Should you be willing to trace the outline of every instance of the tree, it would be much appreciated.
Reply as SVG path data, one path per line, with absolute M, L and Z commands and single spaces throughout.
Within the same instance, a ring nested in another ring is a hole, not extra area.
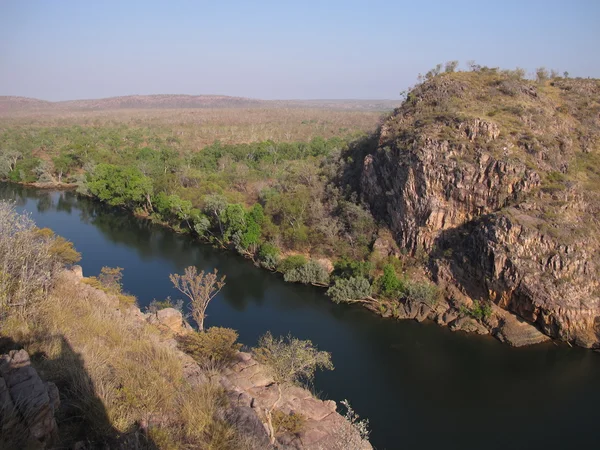
M 58 182 L 61 183 L 62 181 L 62 177 L 70 172 L 71 168 L 75 165 L 75 161 L 72 155 L 64 153 L 62 153 L 58 156 L 53 158 L 54 171 L 58 178 Z
M 124 167 L 108 164 L 99 164 L 94 170 L 88 180 L 87 185 L 90 193 L 95 196 L 113 206 L 117 206 L 132 207 L 136 205 L 144 203 L 151 209 L 152 205 L 150 198 L 153 189 L 151 180 L 147 177 L 136 167 Z
M 255 254 L 259 244 L 262 232 L 261 226 L 265 219 L 263 209 L 261 205 L 257 203 L 245 214 L 245 222 L 246 226 L 244 231 L 241 233 L 239 245 L 242 252 L 250 253 L 251 255 Z
M 60 264 L 67 265 L 73 265 L 81 259 L 81 254 L 75 250 L 73 243 L 65 239 L 61 236 L 56 236 L 52 230 L 48 228 L 43 228 L 41 229 L 36 229 L 35 234 L 41 238 L 45 239 L 50 243 L 49 251 L 51 255 L 55 257 Z
M 549 78 L 549 74 L 548 70 L 544 67 L 540 67 L 536 69 L 536 78 L 539 84 L 540 83 L 544 83 Z
M 215 194 L 211 194 L 204 197 L 204 211 L 211 217 L 216 221 L 219 227 L 221 237 L 223 237 L 224 231 L 222 220 L 222 213 L 226 210 L 227 206 L 227 200 L 223 196 Z
M 295 384 L 302 381 L 309 382 L 313 380 L 316 369 L 334 370 L 331 360 L 331 353 L 324 351 L 319 351 L 310 340 L 300 340 L 291 336 L 275 338 L 268 332 L 259 339 L 259 346 L 253 349 L 254 356 L 258 362 L 266 365 L 277 384 L 279 396 L 270 409 L 265 411 L 272 441 L 274 444 L 274 430 L 272 424 L 272 413 L 281 399 L 282 394 L 281 389 L 281 384 Z
M 444 70 L 446 73 L 450 73 L 454 72 L 457 68 L 459 64 L 459 62 L 455 60 L 453 61 L 449 61 L 445 63 L 445 67 Z
M 15 169 L 19 160 L 23 158 L 23 154 L 21 152 L 8 150 L 2 150 L 0 157 L 0 178 L 4 178 L 8 177 L 9 173 Z
M 229 204 L 221 214 L 221 222 L 223 226 L 223 239 L 226 241 L 230 241 L 233 236 L 237 233 L 241 233 L 246 227 L 244 207 L 240 204 Z
M 198 273 L 196 267 L 190 266 L 185 269 L 184 275 L 176 274 L 170 274 L 169 277 L 175 288 L 181 292 L 189 298 L 191 303 L 190 307 L 192 316 L 197 323 L 200 331 L 204 331 L 204 321 L 206 317 L 206 310 L 210 302 L 219 292 L 225 284 L 225 276 L 222 276 L 219 280 L 217 268 L 211 273 L 202 271 Z

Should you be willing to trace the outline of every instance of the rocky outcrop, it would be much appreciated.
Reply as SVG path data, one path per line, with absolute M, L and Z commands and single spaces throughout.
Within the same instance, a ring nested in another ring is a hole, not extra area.
M 183 363 L 183 373 L 188 383 L 194 386 L 209 382 L 218 382 L 225 390 L 230 400 L 230 404 L 224 414 L 224 418 L 233 425 L 258 449 L 272 448 L 269 438 L 266 411 L 272 408 L 285 414 L 300 414 L 305 421 L 300 432 L 293 434 L 282 431 L 277 434 L 277 448 L 301 450 L 326 450 L 371 449 L 370 443 L 362 440 L 356 430 L 336 411 L 337 407 L 335 401 L 322 401 L 316 398 L 306 389 L 296 386 L 280 386 L 274 381 L 267 368 L 255 361 L 249 353 L 238 352 L 235 361 L 214 379 L 209 378 L 206 374 L 190 356 L 177 349 L 177 344 L 173 336 L 188 333 L 191 329 L 178 309 L 165 308 L 154 312 L 147 313 L 140 316 L 131 315 L 157 327 L 161 334 L 163 342 L 171 347 L 179 356 Z M 278 395 L 281 387 L 281 399 Z M 354 445 L 348 446 L 348 441 Z
M 5 355 L 0 356 L 0 423 L 1 429 L 0 448 L 49 448 L 57 437 L 57 426 L 54 415 L 60 403 L 58 390 L 53 383 L 42 381 L 35 369 L 31 366 L 29 356 L 25 350 L 14 350 Z
M 443 285 L 455 287 L 469 305 L 472 300 L 490 301 L 530 323 L 527 333 L 517 332 L 527 326 L 496 316 L 497 323 L 508 323 L 500 333 L 497 326 L 487 326 L 488 330 L 505 340 L 516 344 L 542 340 L 531 324 L 549 336 L 587 347 L 600 346 L 600 222 L 600 173 L 594 168 L 600 159 L 598 146 L 590 143 L 600 143 L 600 120 L 588 111 L 581 110 L 582 96 L 598 106 L 600 99 L 600 83 L 583 81 L 585 89 L 580 93 L 577 81 L 561 81 L 543 88 L 498 71 L 440 75 L 416 88 L 405 103 L 382 126 L 378 150 L 364 158 L 361 181 L 361 195 L 379 218 L 386 221 L 401 249 L 410 253 L 428 255 L 430 275 Z M 465 317 L 448 321 L 435 314 L 429 317 L 458 328 L 475 328 Z M 416 311 L 407 311 L 406 316 L 417 317 Z M 558 107 L 571 114 L 556 114 Z
M 265 411 L 270 410 L 275 404 L 275 409 L 285 414 L 300 414 L 305 420 L 301 430 L 296 434 L 281 432 L 276 435 L 278 444 L 284 448 L 301 450 L 350 449 L 363 449 L 367 450 L 372 448 L 368 442 L 361 440 L 357 431 L 338 413 L 336 403 L 330 400 L 324 401 L 317 399 L 307 390 L 301 387 L 292 385 L 278 385 L 269 374 L 267 368 L 255 361 L 249 353 L 239 352 L 236 361 L 226 371 L 220 381 L 228 392 L 234 408 L 241 408 L 246 411 L 250 408 L 255 411 L 256 415 L 266 422 Z M 359 445 L 348 446 L 348 441 Z

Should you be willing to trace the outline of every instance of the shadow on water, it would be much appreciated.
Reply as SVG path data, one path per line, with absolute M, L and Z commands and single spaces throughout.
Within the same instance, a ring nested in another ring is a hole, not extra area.
M 52 207 L 37 212 L 38 201 L 47 193 L 0 184 L 0 198 L 17 199 L 20 209 L 30 211 L 39 226 L 48 227 L 72 241 L 83 256 L 82 265 L 86 275 L 96 275 L 103 266 L 124 267 L 124 289 L 136 295 L 142 308 L 153 299 L 181 298 L 168 279 L 169 273 L 182 272 L 187 265 L 196 265 L 201 271 L 216 268 L 227 277 L 226 286 L 208 308 L 207 325 L 230 327 L 238 330 L 241 343 L 251 346 L 268 330 L 277 335 L 291 333 L 301 339 L 310 339 L 321 349 L 331 352 L 336 370 L 317 374 L 314 388 L 326 397 L 339 401 L 347 397 L 357 412 L 370 420 L 372 442 L 379 450 L 400 448 L 477 450 L 481 449 L 545 449 L 584 448 L 597 446 L 597 413 L 600 400 L 600 355 L 580 349 L 550 344 L 521 349 L 512 349 L 490 338 L 455 333 L 434 324 L 382 319 L 361 308 L 334 304 L 319 289 L 284 283 L 280 277 L 259 269 L 239 256 L 217 250 L 130 215 L 67 192 L 50 193 Z
M 159 450 L 151 438 L 136 425 L 124 433 L 120 433 L 112 425 L 103 402 L 96 394 L 97 390 L 85 367 L 84 361 L 63 336 L 44 335 L 35 338 L 35 342 L 46 341 L 59 346 L 60 350 L 58 356 L 52 358 L 43 352 L 30 353 L 31 363 L 43 380 L 54 382 L 59 390 L 60 405 L 54 416 L 58 425 L 58 441 L 53 443 L 52 448 L 73 448 L 76 443 L 83 442 L 86 449 L 105 448 L 120 450 L 130 449 L 147 450 Z M 19 350 L 24 347 L 23 343 L 17 342 L 3 335 L 0 339 L 0 355 L 13 350 Z

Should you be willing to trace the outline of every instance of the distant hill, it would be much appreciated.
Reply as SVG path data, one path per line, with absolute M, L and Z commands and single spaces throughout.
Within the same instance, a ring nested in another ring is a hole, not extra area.
M 401 100 L 263 100 L 239 97 L 216 95 L 177 95 L 163 94 L 161 95 L 137 95 L 96 99 L 50 102 L 31 98 L 11 96 L 0 96 L 0 114 L 9 115 L 13 113 L 32 112 L 113 110 L 130 109 L 183 109 L 206 108 L 303 108 L 368 111 L 380 111 L 391 110 L 401 105 Z

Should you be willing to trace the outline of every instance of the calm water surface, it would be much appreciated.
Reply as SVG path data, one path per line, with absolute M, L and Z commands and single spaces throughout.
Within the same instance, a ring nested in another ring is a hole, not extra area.
M 160 227 L 68 192 L 48 192 L 0 183 L 0 199 L 14 199 L 20 211 L 29 211 L 39 227 L 48 227 L 72 241 L 83 256 L 81 263 L 86 275 L 97 275 L 103 265 L 124 267 L 124 290 L 136 295 L 142 308 L 155 299 L 179 298 L 168 278 L 169 273 L 180 272 L 191 264 L 210 271 L 214 266 L 227 277 L 225 288 L 209 307 L 206 325 L 231 327 L 239 331 L 241 342 L 249 346 L 255 345 L 258 337 L 270 329 L 275 335 L 291 333 L 299 338 L 312 340 L 319 348 L 332 352 L 335 371 L 316 375 L 315 389 L 322 397 L 337 400 L 348 399 L 360 415 L 370 420 L 372 442 L 377 449 L 556 449 L 600 448 L 598 413 L 600 406 L 600 355 L 589 351 L 547 344 L 524 349 L 512 349 L 490 338 L 453 333 L 437 325 L 381 319 L 359 308 L 334 304 L 317 288 L 284 283 L 281 278 L 256 268 L 243 258 L 216 250 Z

